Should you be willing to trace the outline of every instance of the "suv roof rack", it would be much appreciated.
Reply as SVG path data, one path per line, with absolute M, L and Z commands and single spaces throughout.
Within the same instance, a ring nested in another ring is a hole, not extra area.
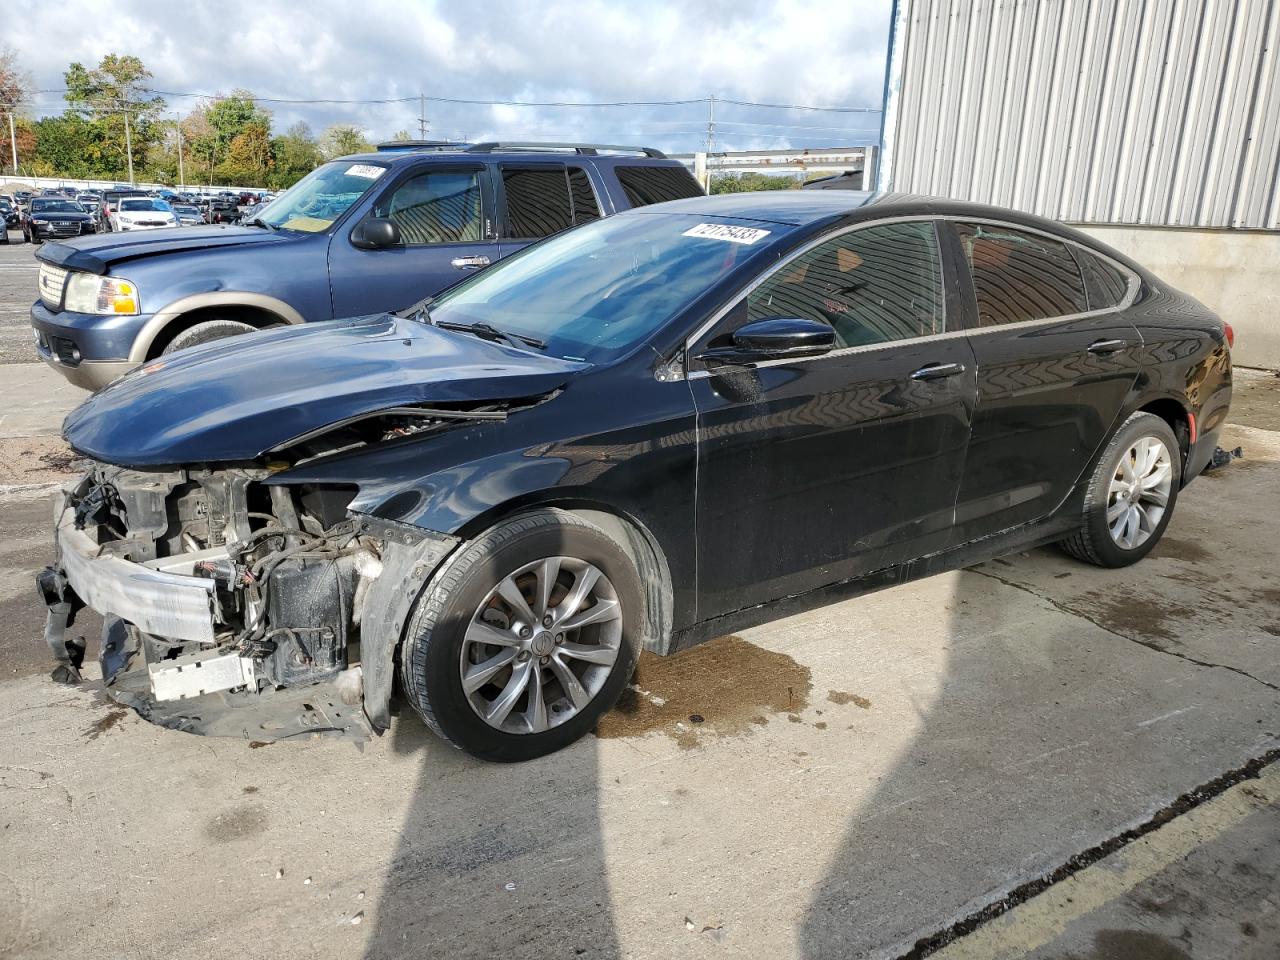
M 558 142 L 493 141 L 474 144 L 466 148 L 466 152 L 489 153 L 498 151 L 531 152 L 545 151 L 552 152 L 573 150 L 577 155 L 595 156 L 602 152 L 642 154 L 648 158 L 667 159 L 666 154 L 656 149 L 648 147 L 604 144 L 590 144 Z
M 436 150 L 440 151 L 457 149 L 468 146 L 463 141 L 413 139 L 411 140 L 399 140 L 382 142 L 377 144 L 375 149 L 380 152 L 400 152 L 424 150 Z

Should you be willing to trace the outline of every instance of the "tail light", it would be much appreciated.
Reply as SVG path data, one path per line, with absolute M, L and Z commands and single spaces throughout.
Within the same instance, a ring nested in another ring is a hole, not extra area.
M 1224 321 L 1224 330 L 1226 342 L 1229 348 L 1229 349 L 1234 347 L 1234 331 L 1232 325 Z

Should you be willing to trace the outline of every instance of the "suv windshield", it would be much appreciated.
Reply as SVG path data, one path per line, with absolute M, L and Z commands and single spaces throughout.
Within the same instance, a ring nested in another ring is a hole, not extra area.
M 118 208 L 121 212 L 136 211 L 147 211 L 170 212 L 171 209 L 166 201 L 143 198 L 128 198 L 121 200 Z
M 346 160 L 328 163 L 313 171 L 258 212 L 255 217 L 272 226 L 298 231 L 319 232 L 326 230 L 374 184 L 386 171 L 386 167 L 376 164 Z
M 718 281 L 793 228 L 778 224 L 742 224 L 692 215 L 646 214 L 617 216 L 587 224 L 533 246 L 452 288 L 429 306 L 429 322 L 469 324 L 486 323 L 507 333 L 545 341 L 548 352 L 567 358 L 602 362 L 621 355 L 660 327 Z
M 31 201 L 31 213 L 84 213 L 83 207 L 73 201 L 56 199 L 37 199 Z

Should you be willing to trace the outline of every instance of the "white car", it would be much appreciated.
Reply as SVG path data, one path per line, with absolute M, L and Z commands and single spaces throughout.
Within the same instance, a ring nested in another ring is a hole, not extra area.
M 117 206 L 110 216 L 111 230 L 116 231 L 125 231 L 179 226 L 179 221 L 171 206 L 164 200 L 145 197 L 126 197 L 119 200 Z

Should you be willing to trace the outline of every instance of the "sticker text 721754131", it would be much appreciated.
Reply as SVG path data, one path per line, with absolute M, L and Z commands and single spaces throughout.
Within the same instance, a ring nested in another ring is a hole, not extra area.
M 769 230 L 727 224 L 701 223 L 683 232 L 683 236 L 718 240 L 748 245 L 754 244 L 769 234 Z

